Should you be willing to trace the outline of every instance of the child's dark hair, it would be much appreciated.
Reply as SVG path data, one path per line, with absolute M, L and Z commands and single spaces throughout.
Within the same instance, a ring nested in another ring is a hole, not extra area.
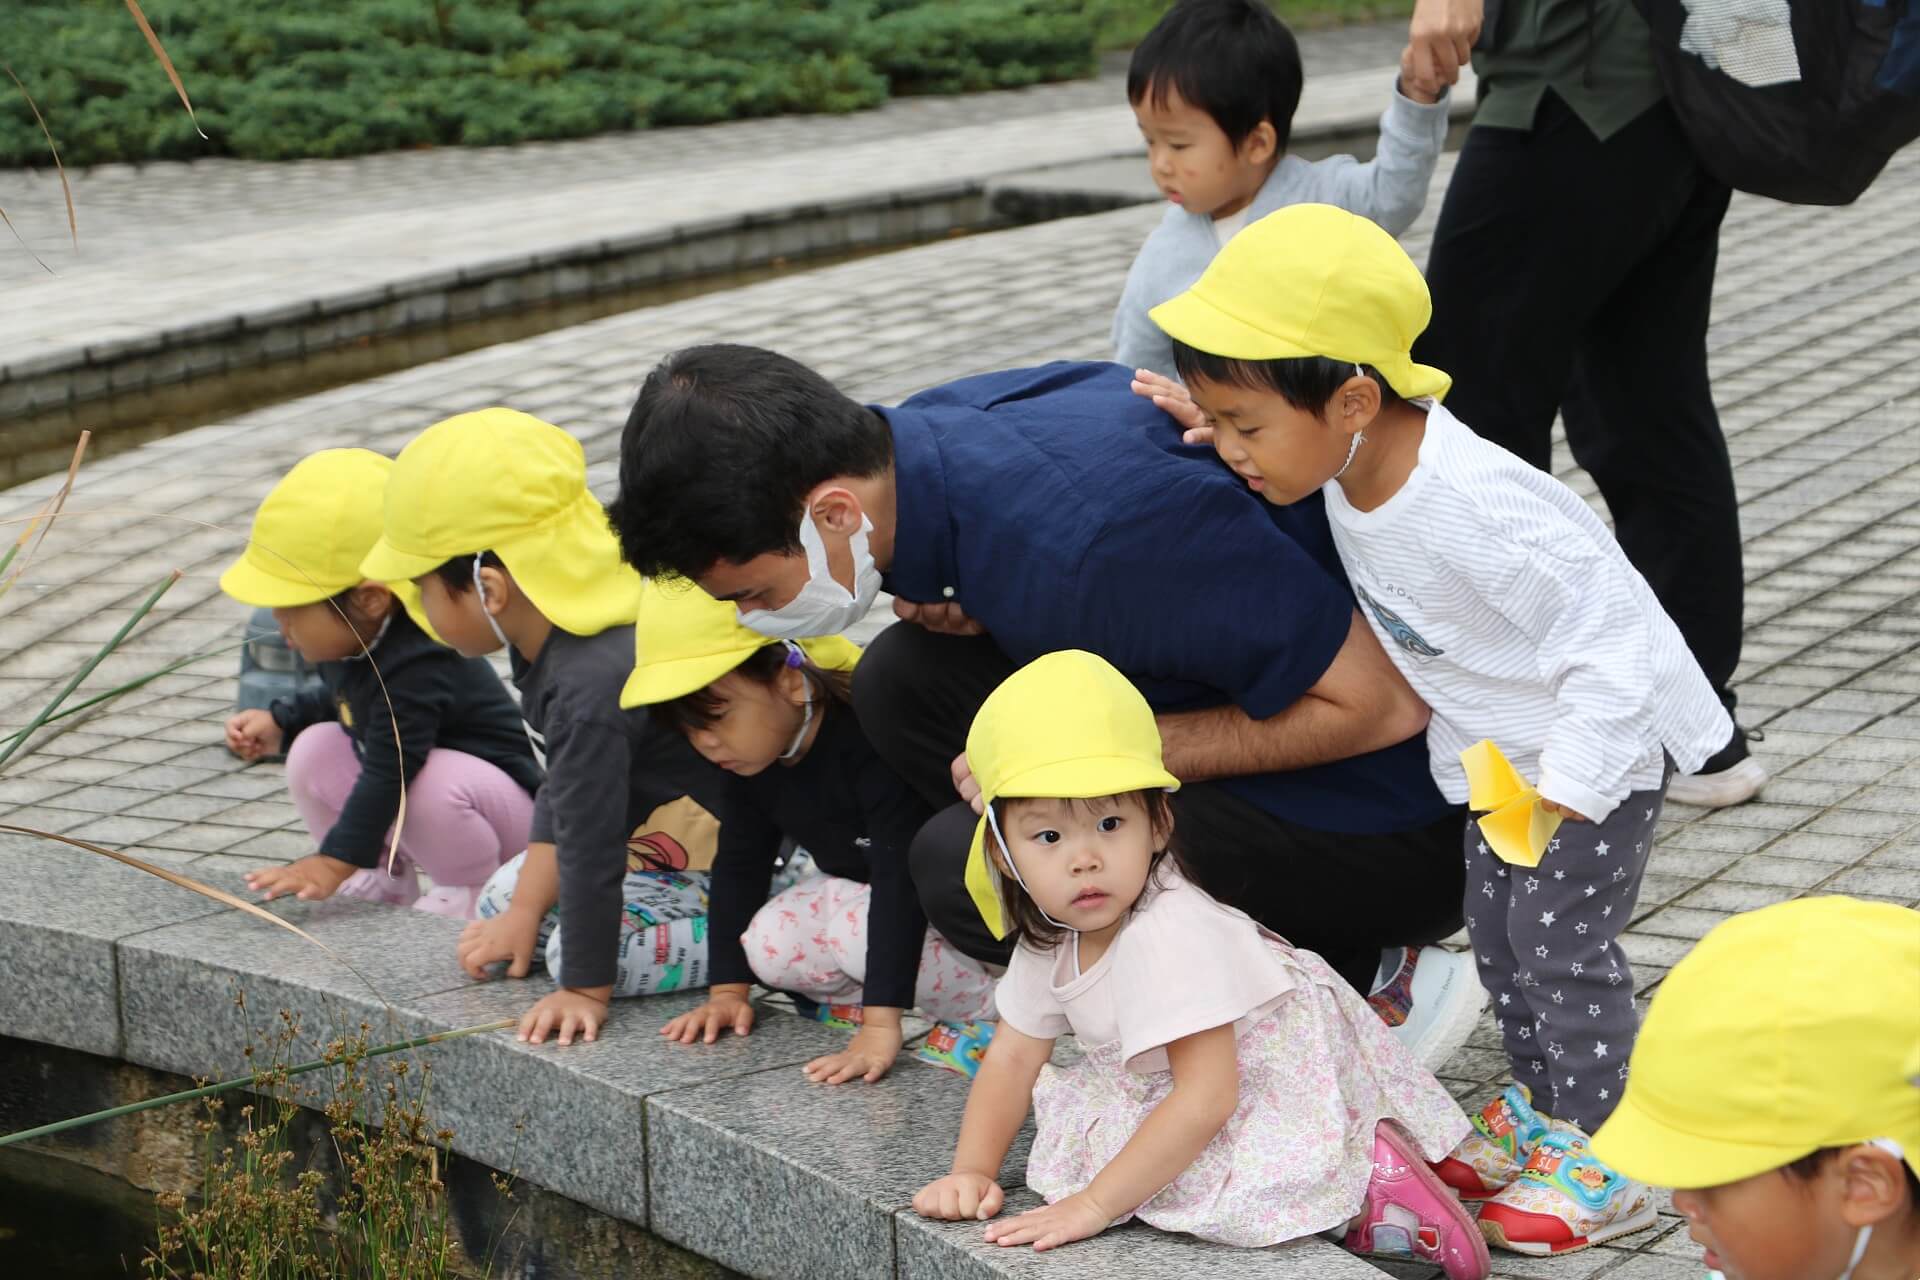
M 388 589 L 389 603 L 387 613 L 377 616 L 365 614 L 356 606 L 354 597 L 364 584 L 358 584 L 335 594 L 324 602 L 332 607 L 336 614 L 347 622 L 365 645 L 372 645 L 379 628 L 394 611 L 402 608 L 399 598 Z
M 494 552 L 489 550 L 454 557 L 442 563 L 431 571 L 448 591 L 456 595 L 464 595 L 474 589 L 474 564 L 475 554 L 479 555 L 483 566 L 505 570 L 504 564 Z
M 1277 153 L 1284 153 L 1301 95 L 1304 73 L 1295 37 L 1262 0 L 1180 0 L 1135 48 L 1128 70 L 1127 99 L 1136 106 L 1146 97 L 1156 106 L 1163 105 L 1170 90 L 1211 117 L 1236 149 L 1266 119 L 1277 135 Z
M 732 671 L 760 684 L 772 686 L 783 668 L 794 665 L 807 680 L 816 703 L 848 703 L 850 699 L 850 675 L 846 672 L 821 668 L 803 655 L 796 663 L 786 643 L 774 641 L 758 649 Z M 654 722 L 666 728 L 682 732 L 691 732 L 709 727 L 717 718 L 722 704 L 709 685 L 677 698 L 651 705 L 648 711 Z
M 1049 923 L 1031 896 L 1013 878 L 1003 873 L 1000 878 L 1005 916 L 1011 938 L 1041 950 L 1049 950 L 1058 945 L 1070 931 Z M 1157 831 L 1169 831 L 1172 826 L 1172 812 L 1169 792 L 1154 788 L 1124 794 L 1137 798 L 1145 810 L 1148 819 Z M 1170 837 L 1165 846 L 1151 856 L 1147 880 L 1148 887 L 1159 885 L 1162 870 L 1169 865 L 1186 877 L 1187 870 L 1173 841 Z M 1022 802 L 1022 797 L 1008 797 L 993 801 L 994 817 L 1003 833 L 1008 829 L 1011 809 Z M 1008 856 L 1005 850 L 998 848 L 989 826 L 987 838 L 989 856 L 1004 860 Z M 1066 802 L 1072 805 L 1090 808 L 1094 801 L 1077 799 Z
M 1824 1167 L 1848 1149 L 1844 1147 L 1824 1147 L 1816 1150 L 1781 1167 L 1781 1171 L 1794 1181 L 1809 1182 L 1816 1178 Z M 1916 1176 L 1912 1167 L 1903 1161 L 1902 1166 L 1909 1195 L 1909 1213 L 1916 1218 L 1920 1218 L 1920 1176 Z
M 1184 383 L 1203 381 L 1255 391 L 1275 392 L 1294 408 L 1319 414 L 1357 370 L 1379 387 L 1382 409 L 1401 403 L 1403 399 L 1375 369 L 1322 356 L 1261 360 L 1236 359 L 1204 352 L 1175 340 L 1172 345 L 1176 372 Z

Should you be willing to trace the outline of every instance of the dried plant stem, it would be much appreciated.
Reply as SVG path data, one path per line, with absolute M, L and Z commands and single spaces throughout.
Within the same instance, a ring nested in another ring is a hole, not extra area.
M 257 1084 L 264 1080 L 273 1081 L 342 1065 L 337 1058 L 330 1057 L 282 1069 L 277 1068 L 103 1110 L 0 1136 L 0 1147 L 53 1135 L 108 1120 L 186 1101 L 190 1101 Z M 424 1047 L 451 1040 L 504 1029 L 515 1025 L 515 1019 L 504 1019 L 479 1025 L 427 1035 L 370 1048 L 358 1056 L 373 1057 Z
M 147 674 L 67 707 L 48 717 L 45 723 L 51 724 L 132 692 L 162 677 L 204 660 L 235 651 L 249 643 L 251 639 L 243 639 L 233 643 L 175 660 Z M 25 728 L 0 736 L 0 743 L 9 743 L 26 735 L 30 731 Z M 0 559 L 0 570 L 4 570 L 5 559 Z
M 34 516 L 29 519 L 15 546 L 15 552 L 25 547 L 28 557 L 8 576 L 0 579 L 0 597 L 4 596 L 23 573 L 54 524 L 72 491 L 78 471 L 91 438 L 91 431 L 82 431 L 62 486 Z M 9 553 L 5 563 L 10 564 L 15 557 Z
M 130 617 L 101 648 L 62 688 L 48 705 L 22 730 L 0 754 L 0 768 L 18 751 L 33 734 L 49 720 L 78 685 L 103 661 L 112 653 L 131 631 L 157 604 L 162 595 L 182 578 L 181 571 L 175 570 L 160 582 Z

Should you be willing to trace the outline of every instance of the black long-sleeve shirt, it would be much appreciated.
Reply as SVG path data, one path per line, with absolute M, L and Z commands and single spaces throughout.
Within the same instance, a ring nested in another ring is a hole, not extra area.
M 709 911 L 710 976 L 714 984 L 755 980 L 740 938 L 766 899 L 783 834 L 807 849 L 822 873 L 871 884 L 863 1002 L 874 1006 L 911 1008 L 927 923 L 908 870 L 908 847 L 932 809 L 879 756 L 862 732 L 850 708 L 830 702 L 821 708 L 822 722 L 808 755 L 789 767 L 778 763 L 751 777 L 728 777 L 721 809 L 721 828 L 713 871 Z
M 565 938 L 560 985 L 576 988 L 602 987 L 614 982 L 629 838 L 653 810 L 679 797 L 690 796 L 712 813 L 720 812 L 722 782 L 679 732 L 655 725 L 644 709 L 622 711 L 618 697 L 634 663 L 634 629 L 628 624 L 585 637 L 554 628 L 533 663 L 513 654 L 512 666 L 527 724 L 541 738 L 549 777 L 535 801 L 530 840 L 557 846 L 560 927 Z
M 492 667 L 485 660 L 465 658 L 431 639 L 397 606 L 383 635 L 370 647 L 371 656 L 318 665 L 323 687 L 274 701 L 269 711 L 289 744 L 306 728 L 331 720 L 340 723 L 351 739 L 362 768 L 335 824 L 320 841 L 319 852 L 363 868 L 378 866 L 399 808 L 403 781 L 410 785 L 435 747 L 461 751 L 492 763 L 530 793 L 539 793 L 542 777 L 512 698 Z

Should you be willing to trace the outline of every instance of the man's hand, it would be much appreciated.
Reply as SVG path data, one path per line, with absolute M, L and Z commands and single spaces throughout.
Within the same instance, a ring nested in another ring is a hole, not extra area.
M 982 787 L 972 773 L 966 754 L 962 752 L 951 761 L 950 769 L 955 789 L 961 798 L 967 802 L 976 814 L 983 814 Z
M 520 1019 L 517 1037 L 521 1042 L 540 1045 L 551 1032 L 561 1046 L 571 1045 L 576 1034 L 585 1042 L 593 1042 L 607 1018 L 611 992 L 609 987 L 587 990 L 562 987 L 540 1001 Z
M 302 901 L 319 901 L 331 897 L 347 879 L 360 869 L 352 864 L 323 854 L 312 854 L 286 865 L 248 872 L 245 878 L 248 887 L 269 900 L 291 893 Z
M 1149 399 L 1171 417 L 1183 429 L 1183 442 L 1190 444 L 1212 445 L 1214 432 L 1208 423 L 1205 414 L 1193 401 L 1187 388 L 1178 381 L 1145 369 L 1137 369 L 1131 384 L 1133 393 Z
M 284 739 L 284 732 L 267 711 L 259 709 L 249 709 L 238 712 L 227 720 L 225 728 L 226 746 L 231 753 L 243 760 L 250 762 L 279 752 Z
M 985 628 L 966 614 L 959 605 L 949 602 L 934 604 L 918 604 L 895 597 L 892 605 L 898 618 L 921 626 L 934 633 L 961 636 L 985 635 Z
M 511 909 L 490 919 L 476 920 L 466 925 L 456 945 L 459 963 L 469 976 L 477 980 L 486 980 L 488 966 L 502 960 L 510 961 L 507 977 L 524 978 L 529 973 L 542 921 L 540 917 Z
M 949 1221 L 986 1220 L 998 1213 L 1004 1202 L 1004 1192 L 993 1178 L 978 1173 L 952 1173 L 928 1185 L 913 1196 L 912 1207 L 921 1217 Z
M 1083 1191 L 1054 1203 L 990 1225 L 984 1234 L 988 1243 L 1009 1246 L 1031 1243 L 1036 1251 L 1044 1251 L 1098 1234 L 1111 1224 L 1112 1218 Z
M 903 1042 L 903 1034 L 898 1026 L 869 1024 L 862 1025 L 845 1050 L 814 1059 L 805 1066 L 804 1073 L 810 1082 L 836 1085 L 857 1078 L 871 1084 L 882 1078 L 893 1066 Z
M 1460 68 L 1470 63 L 1473 46 L 1481 31 L 1483 13 L 1482 0 L 1416 0 L 1409 30 L 1409 51 L 1402 67 L 1409 67 L 1415 83 L 1448 86 L 1458 82 Z
M 711 988 L 708 1000 L 700 1006 L 669 1021 L 660 1031 L 662 1036 L 682 1044 L 715 1043 L 723 1031 L 730 1028 L 739 1036 L 748 1036 L 755 1021 L 755 1011 L 748 997 L 747 984 L 723 984 Z

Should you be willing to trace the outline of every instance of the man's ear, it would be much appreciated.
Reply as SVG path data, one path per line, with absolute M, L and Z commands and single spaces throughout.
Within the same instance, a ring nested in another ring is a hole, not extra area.
M 836 478 L 814 491 L 809 500 L 808 514 L 822 530 L 849 537 L 860 531 L 864 512 L 858 497 Z
M 1259 124 L 1243 139 L 1239 149 L 1244 160 L 1249 164 L 1262 165 L 1275 158 L 1279 150 L 1278 134 L 1271 120 L 1263 118 Z
M 1843 1186 L 1842 1216 L 1854 1228 L 1879 1224 L 1911 1210 L 1904 1162 L 1890 1152 L 1871 1144 L 1861 1144 L 1847 1149 L 1840 1158 Z

